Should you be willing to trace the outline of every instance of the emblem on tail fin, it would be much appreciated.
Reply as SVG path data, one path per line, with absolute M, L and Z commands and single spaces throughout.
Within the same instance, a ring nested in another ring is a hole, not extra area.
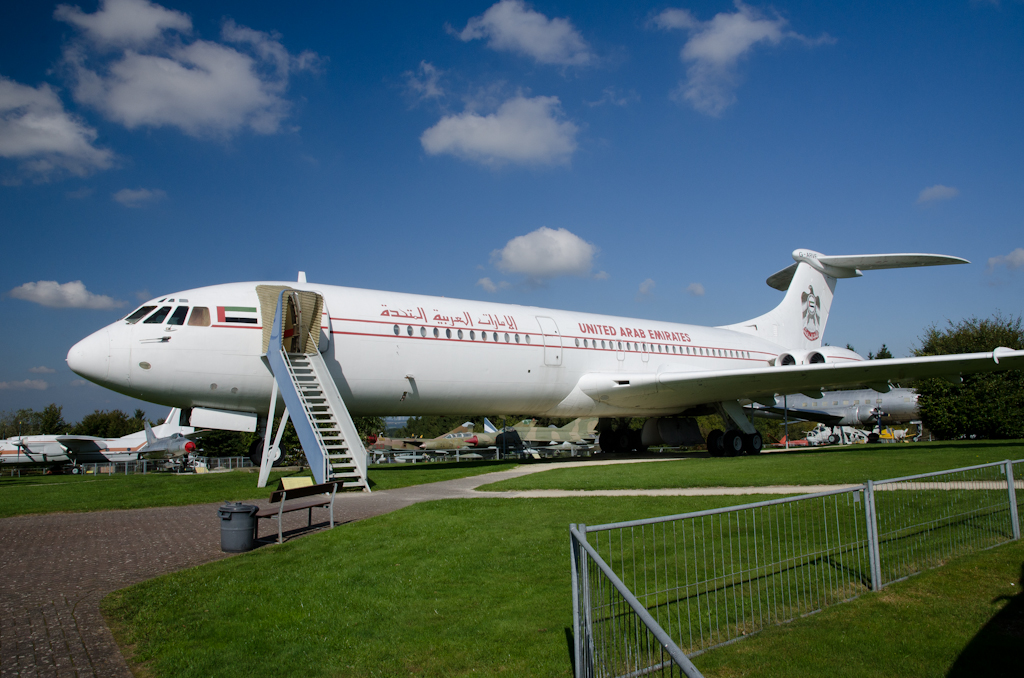
M 801 293 L 801 300 L 803 304 L 803 311 L 802 316 L 804 320 L 803 334 L 808 340 L 815 341 L 819 338 L 820 316 L 819 312 L 820 304 L 820 296 L 814 294 L 813 286 L 809 286 L 808 291 Z

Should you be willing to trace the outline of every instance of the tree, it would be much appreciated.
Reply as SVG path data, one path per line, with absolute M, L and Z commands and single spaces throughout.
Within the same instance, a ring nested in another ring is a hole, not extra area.
M 883 343 L 877 354 L 872 354 L 870 351 L 867 356 L 869 360 L 880 359 L 889 359 L 893 358 L 893 356 L 885 344 Z
M 73 427 L 72 432 L 77 435 L 84 435 L 108 438 L 119 438 L 144 429 L 144 420 L 136 418 L 129 418 L 127 414 L 120 410 L 103 411 L 97 410 L 90 414 L 85 416 L 78 424 Z M 136 415 L 142 412 L 137 410 Z
M 65 433 L 68 426 L 62 416 L 62 407 L 51 402 L 39 415 L 39 433 L 46 435 L 52 435 Z
M 965 375 L 962 383 L 956 385 L 940 379 L 919 380 L 915 386 L 919 394 L 919 406 L 924 426 L 939 438 L 952 439 L 971 436 L 1002 439 L 1024 437 L 1024 371 L 1014 370 L 994 373 Z M 947 320 L 947 327 L 941 330 L 934 325 L 927 329 L 919 347 L 913 350 L 915 356 L 985 352 L 1001 346 L 1014 349 L 1024 349 L 1024 330 L 1020 316 L 1007 318 L 999 314 L 990 319 L 969 318 L 956 323 Z

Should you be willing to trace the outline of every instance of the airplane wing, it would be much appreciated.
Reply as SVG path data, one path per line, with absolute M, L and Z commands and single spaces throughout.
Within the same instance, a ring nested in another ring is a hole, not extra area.
M 819 411 L 788 408 L 788 418 L 792 421 L 805 420 L 819 422 L 831 426 L 838 425 L 844 417 Z M 787 412 L 784 408 L 772 407 L 747 407 L 744 411 L 750 416 L 773 419 L 774 420 L 782 420 L 787 417 Z
M 848 363 L 828 363 L 711 371 L 646 373 L 591 373 L 581 378 L 576 387 L 595 401 L 614 406 L 683 411 L 689 407 L 711 403 L 748 399 L 774 405 L 776 393 L 802 393 L 808 396 L 821 391 L 865 387 L 886 390 L 889 381 L 902 382 L 935 377 L 957 378 L 962 374 L 1024 368 L 1024 351 L 998 348 L 991 352 L 862 361 Z
M 99 443 L 105 443 L 106 439 L 98 437 L 74 435 L 60 435 L 55 437 L 55 440 L 73 454 L 96 452 L 106 448 Z

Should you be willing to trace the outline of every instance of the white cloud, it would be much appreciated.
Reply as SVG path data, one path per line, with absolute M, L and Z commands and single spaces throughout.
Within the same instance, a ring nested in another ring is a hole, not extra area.
M 113 163 L 113 152 L 94 146 L 98 133 L 75 116 L 65 111 L 62 101 L 47 83 L 34 88 L 0 76 L 0 157 L 11 159 L 19 163 L 20 174 L 41 180 L 46 180 L 63 171 L 79 176 L 84 176 L 95 170 L 109 168 Z
M 33 367 L 28 370 L 30 373 L 43 374 L 51 374 L 57 372 L 53 369 L 45 366 L 40 366 L 38 367 Z
M 920 193 L 917 200 L 917 204 L 922 204 L 931 202 L 951 199 L 959 195 L 959 190 L 954 187 L 950 187 L 942 185 L 936 185 L 923 189 Z
M 263 135 L 278 132 L 292 105 L 284 98 L 292 72 L 316 69 L 320 57 L 308 51 L 296 56 L 288 53 L 278 37 L 225 21 L 221 31 L 221 43 L 205 40 L 185 41 L 184 36 L 192 31 L 189 17 L 143 0 L 104 0 L 94 15 L 62 4 L 54 16 L 81 29 L 84 39 L 67 45 L 63 60 L 74 82 L 74 99 L 101 112 L 104 116 L 131 129 L 139 127 L 175 127 L 192 136 L 230 135 L 246 128 Z
M 8 382 L 6 381 L 0 382 L 0 390 L 46 390 L 48 387 L 48 381 L 36 379 L 34 380 L 26 380 L 19 382 Z
M 1002 255 L 989 258 L 987 267 L 990 272 L 1000 266 L 1004 266 L 1008 269 L 1012 270 L 1022 268 L 1024 268 L 1024 248 L 1017 248 L 1006 255 Z
M 79 387 L 91 385 L 93 383 L 83 379 L 75 379 L 71 381 L 70 380 L 69 385 L 73 387 Z
M 129 189 L 125 188 L 118 191 L 112 195 L 112 199 L 126 207 L 133 208 L 141 207 L 146 204 L 164 199 L 168 196 L 162 189 L 147 189 L 143 188 L 135 189 Z
M 647 278 L 639 286 L 639 293 L 642 295 L 650 295 L 656 285 L 655 281 L 653 279 Z
M 487 165 L 496 166 L 509 162 L 523 164 L 558 164 L 567 163 L 576 149 L 577 126 L 569 121 L 562 121 L 559 97 L 532 97 L 517 96 L 502 103 L 494 113 L 485 116 L 468 109 L 461 114 L 446 116 L 422 134 L 420 140 L 425 151 L 431 155 L 446 153 Z
M 51 308 L 77 308 L 101 310 L 109 310 L 123 306 L 126 302 L 117 300 L 105 295 L 99 295 L 88 292 L 81 281 L 76 281 L 60 284 L 55 281 L 39 281 L 26 283 L 13 289 L 9 293 L 12 297 L 36 303 Z
M 736 68 L 740 59 L 759 44 L 776 45 L 785 40 L 795 39 L 809 45 L 834 42 L 827 34 L 813 40 L 787 29 L 787 21 L 778 15 L 770 18 L 739 0 L 735 0 L 736 13 L 718 13 L 708 22 L 700 22 L 687 10 L 670 8 L 665 10 L 653 18 L 651 23 L 656 27 L 667 30 L 678 29 L 687 31 L 691 34 L 680 53 L 681 60 L 688 65 L 687 78 L 673 94 L 673 98 L 691 105 L 698 111 L 716 117 L 736 100 L 735 91 L 738 79 Z
M 610 277 L 607 272 L 602 270 L 594 275 L 594 279 L 599 280 L 606 280 Z
M 582 66 L 593 62 L 595 58 L 587 43 L 579 32 L 567 18 L 548 19 L 545 15 L 528 8 L 522 0 L 501 0 L 479 16 L 471 18 L 461 32 L 448 29 L 465 42 L 477 39 L 488 39 L 487 47 L 497 51 L 507 51 L 530 57 L 539 63 L 569 66 Z
M 164 30 L 174 30 L 184 33 L 191 33 L 192 23 L 187 15 L 144 0 L 102 0 L 99 11 L 86 15 L 78 6 L 58 5 L 54 13 L 54 18 L 71 24 L 82 30 L 83 34 L 94 43 L 102 47 L 141 47 L 160 38 Z
M 476 284 L 489 293 L 495 293 L 501 289 L 506 289 L 510 287 L 510 283 L 505 281 L 501 281 L 496 284 L 489 277 L 485 277 L 478 280 Z
M 686 291 L 693 296 L 705 296 L 705 290 L 704 286 L 700 283 L 695 282 L 687 286 Z
M 590 273 L 597 248 L 564 228 L 555 230 L 547 227 L 542 227 L 532 232 L 515 238 L 508 242 L 504 248 L 492 252 L 491 259 L 505 273 L 520 273 L 535 281 L 566 275 L 586 276 Z
M 406 85 L 409 92 L 420 101 L 439 98 L 444 96 L 445 92 L 439 83 L 443 71 L 439 70 L 433 64 L 421 60 L 417 71 L 408 71 L 403 74 L 406 79 Z

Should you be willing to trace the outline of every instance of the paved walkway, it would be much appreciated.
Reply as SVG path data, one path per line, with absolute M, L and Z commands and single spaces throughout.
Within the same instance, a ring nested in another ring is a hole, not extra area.
M 215 513 L 219 503 L 188 506 L 114 511 L 17 516 L 0 521 L 0 676 L 67 676 L 128 677 L 132 676 L 99 611 L 99 601 L 110 592 L 151 578 L 226 557 L 220 550 L 220 525 Z M 539 491 L 490 493 L 475 490 L 481 485 L 559 467 L 647 461 L 631 460 L 620 462 L 579 462 L 525 466 L 513 470 L 381 492 L 338 495 L 335 508 L 336 520 L 345 523 L 387 513 L 419 502 L 450 498 L 650 495 L 786 493 L 821 491 L 806 487 L 764 488 L 708 488 L 695 490 L 584 492 Z M 286 538 L 307 533 L 305 511 L 285 515 Z M 276 522 L 261 521 L 261 537 L 273 538 Z M 318 523 L 312 531 L 325 528 L 327 523 Z M 324 517 L 327 512 L 317 511 L 314 519 Z

